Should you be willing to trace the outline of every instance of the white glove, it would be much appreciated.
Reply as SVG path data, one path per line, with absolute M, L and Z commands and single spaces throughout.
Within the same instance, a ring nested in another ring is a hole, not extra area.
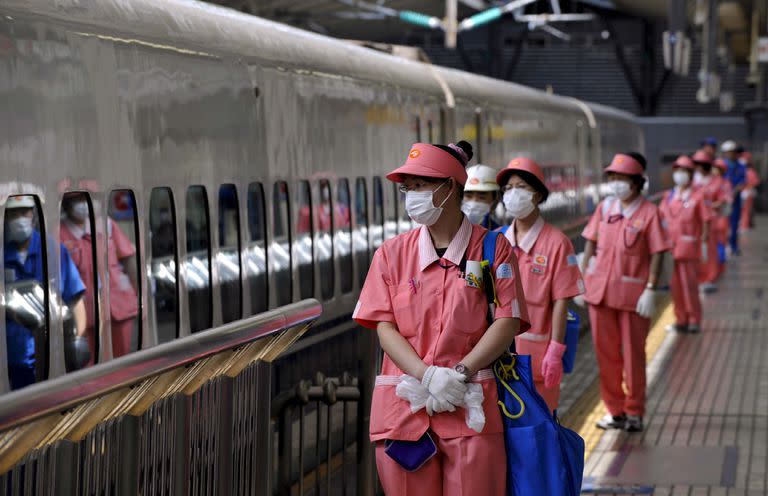
M 708 260 L 708 247 L 707 242 L 702 242 L 701 249 L 701 262 L 706 263 Z
M 482 385 L 474 383 L 468 385 L 468 390 L 464 398 L 464 407 L 466 411 L 465 421 L 469 428 L 479 433 L 483 430 L 486 421 L 483 408 L 483 403 L 484 397 Z
M 426 407 L 430 395 L 427 389 L 414 377 L 407 375 L 400 375 L 400 382 L 397 386 L 395 392 L 398 397 L 410 402 L 411 408 L 411 412 L 415 413 L 421 409 Z
M 583 295 L 578 295 L 574 297 L 573 298 L 573 302 L 578 306 L 582 308 L 586 307 L 586 302 Z
M 439 400 L 435 397 L 430 394 L 426 402 L 426 410 L 428 415 L 431 416 L 438 413 L 447 412 L 445 411 L 451 412 L 455 411 L 455 406 L 447 400 Z
M 467 391 L 467 385 L 465 382 L 465 376 L 448 367 L 439 367 L 432 365 L 425 372 L 421 382 L 422 384 L 436 400 L 440 402 L 447 401 L 454 405 L 459 406 L 463 405 L 464 397 Z
M 637 303 L 636 312 L 642 317 L 646 318 L 650 318 L 654 315 L 656 308 L 655 295 L 655 291 L 650 289 L 646 288 L 641 295 Z

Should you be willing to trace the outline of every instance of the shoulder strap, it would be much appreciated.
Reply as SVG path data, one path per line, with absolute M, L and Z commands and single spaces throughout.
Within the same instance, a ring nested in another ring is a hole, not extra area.
M 486 233 L 483 242 L 483 256 L 482 260 L 487 261 L 491 267 L 494 265 L 497 236 L 500 231 L 490 231 Z

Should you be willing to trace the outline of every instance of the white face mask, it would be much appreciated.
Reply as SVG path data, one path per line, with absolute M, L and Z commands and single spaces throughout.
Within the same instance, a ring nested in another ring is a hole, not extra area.
M 612 195 L 618 198 L 623 201 L 629 198 L 632 194 L 632 190 L 631 185 L 629 182 L 619 180 L 609 181 L 608 185 Z
M 449 194 L 439 207 L 434 207 L 433 198 L 435 192 L 442 188 L 445 183 L 443 183 L 438 188 L 433 191 L 425 191 L 421 192 L 413 191 L 406 192 L 405 205 L 406 211 L 411 219 L 418 224 L 430 226 L 436 223 L 443 211 L 442 207 L 451 195 Z
M 478 224 L 482 222 L 485 217 L 490 211 L 490 205 L 483 202 L 471 200 L 467 200 L 462 203 L 461 210 L 467 217 L 471 223 Z
M 8 222 L 6 222 L 4 232 L 6 242 L 11 242 L 22 243 L 29 239 L 33 230 L 32 219 L 28 217 L 19 217 Z
M 528 217 L 534 210 L 536 206 L 533 202 L 534 192 L 520 188 L 514 188 L 505 192 L 503 198 L 503 202 L 507 212 L 515 218 L 519 219 Z
M 70 208 L 70 213 L 73 219 L 78 222 L 83 222 L 88 219 L 89 213 L 89 209 L 87 201 L 79 201 L 72 204 Z
M 694 172 L 694 178 L 693 180 L 694 184 L 699 185 L 704 185 L 708 184 L 710 180 L 710 176 L 706 174 L 706 176 L 699 171 Z
M 684 170 L 677 170 L 673 172 L 673 182 L 678 186 L 687 186 L 690 182 L 690 176 L 688 172 Z

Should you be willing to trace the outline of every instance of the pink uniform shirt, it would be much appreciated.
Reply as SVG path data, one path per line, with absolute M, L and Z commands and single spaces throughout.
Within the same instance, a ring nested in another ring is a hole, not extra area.
M 665 193 L 659 208 L 662 220 L 667 230 L 672 246 L 672 255 L 675 260 L 689 260 L 698 261 L 701 257 L 702 234 L 704 225 L 713 218 L 711 209 L 707 206 L 703 195 L 689 188 L 683 191 L 676 188 Z
M 135 317 L 138 313 L 137 293 L 131 284 L 119 260 L 136 255 L 135 247 L 115 222 L 109 219 L 108 258 L 108 270 L 110 294 L 110 312 L 112 320 L 120 321 Z M 94 327 L 93 315 L 94 290 L 93 286 L 94 276 L 93 260 L 91 248 L 92 239 L 90 231 L 65 220 L 61 225 L 60 233 L 61 241 L 68 249 L 86 287 L 85 302 L 87 313 L 87 327 Z
M 526 339 L 534 341 L 550 341 L 552 326 L 552 311 L 556 300 L 571 298 L 584 292 L 584 283 L 581 277 L 572 243 L 561 231 L 548 224 L 540 216 L 518 244 L 515 239 L 515 222 L 510 226 L 505 235 L 514 249 L 518 259 L 520 275 L 531 324 L 531 330 L 518 336 L 518 339 Z
M 460 274 L 461 260 L 481 262 L 483 239 L 488 231 L 471 223 L 465 218 L 442 258 L 438 258 L 427 228 L 422 226 L 385 242 L 375 253 L 353 317 L 362 326 L 375 329 L 379 322 L 392 322 L 426 364 L 451 367 L 460 361 L 476 345 L 487 329 L 487 300 L 482 288 L 474 287 Z M 373 441 L 384 439 L 416 440 L 430 429 L 443 439 L 474 435 L 478 434 L 466 426 L 464 409 L 458 408 L 452 413 L 446 412 L 430 417 L 422 410 L 413 414 L 408 403 L 395 395 L 396 380 L 388 383 L 380 379 L 398 377 L 404 373 L 385 354 L 380 377 L 374 390 L 371 411 L 370 436 Z M 495 260 L 493 268 L 499 305 L 495 312 L 495 318 L 519 318 L 522 333 L 530 327 L 515 255 L 507 240 L 500 234 L 497 239 Z M 483 434 L 502 432 L 502 423 L 497 404 L 496 382 L 491 375 L 482 381 L 486 422 Z
M 596 243 L 597 247 L 596 257 L 589 261 L 584 278 L 586 286 L 585 301 L 593 305 L 602 305 L 619 310 L 635 311 L 637 302 L 645 287 L 649 276 L 651 255 L 666 251 L 670 248 L 667 239 L 667 235 L 663 229 L 658 208 L 643 197 L 639 197 L 625 209 L 621 208 L 621 203 L 616 197 L 609 197 L 601 202 L 582 233 L 583 237 Z

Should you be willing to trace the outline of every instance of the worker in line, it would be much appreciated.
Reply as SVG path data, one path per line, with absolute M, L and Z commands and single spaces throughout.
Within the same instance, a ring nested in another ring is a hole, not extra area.
M 655 292 L 662 264 L 663 254 L 669 247 L 657 207 L 641 195 L 645 182 L 646 160 L 640 153 L 624 153 L 616 155 L 605 171 L 612 194 L 599 204 L 582 234 L 587 240 L 581 266 L 586 286 L 584 298 L 574 298 L 578 304 L 588 303 L 592 334 L 600 376 L 600 392 L 608 414 L 597 422 L 597 427 L 604 429 L 624 429 L 630 432 L 642 432 L 646 395 L 646 366 L 645 343 L 650 327 L 650 319 L 655 313 Z
M 712 211 L 715 217 L 714 225 L 715 229 L 710 235 L 716 238 L 718 249 L 718 255 L 719 273 L 721 274 L 725 271 L 726 261 L 726 247 L 728 243 L 729 233 L 730 214 L 732 207 L 733 196 L 731 183 L 725 178 L 728 168 L 728 166 L 722 158 L 715 158 L 712 170 L 713 180 L 718 178 L 721 186 L 723 201 L 719 210 Z
M 467 174 L 468 178 L 464 189 L 463 200 L 461 210 L 472 224 L 478 224 L 487 229 L 492 230 L 498 229 L 499 225 L 492 217 L 492 213 L 498 202 L 498 186 L 496 182 L 496 171 L 491 167 L 484 165 L 475 165 L 467 169 Z
M 472 146 L 464 141 L 449 145 L 413 144 L 404 164 L 389 174 L 388 179 L 401 185 L 408 214 L 420 227 L 386 241 L 375 253 L 353 317 L 362 326 L 376 330 L 385 356 L 373 393 L 369 434 L 376 445 L 376 462 L 381 483 L 387 495 L 419 494 L 424 496 L 477 494 L 504 496 L 506 483 L 506 460 L 502 421 L 497 404 L 498 398 L 493 372 L 487 367 L 511 345 L 516 335 L 530 328 L 515 255 L 505 238 L 470 222 L 461 212 L 462 191 L 468 178 L 464 167 L 472 156 Z M 493 269 L 497 302 L 492 325 L 488 324 L 488 303 L 480 270 L 485 235 L 498 235 Z M 468 427 L 462 401 L 469 381 L 482 385 L 485 427 L 479 433 Z M 406 470 L 398 460 L 403 441 L 416 441 L 419 449 L 435 445 L 437 454 L 414 471 Z M 404 374 L 418 382 L 428 395 L 427 408 L 412 412 L 411 404 L 397 395 L 396 390 Z
M 719 238 L 716 234 L 718 227 L 718 215 L 729 200 L 728 195 L 729 189 L 725 187 L 725 180 L 717 174 L 712 172 L 713 168 L 713 156 L 703 150 L 698 150 L 691 158 L 695 166 L 693 187 L 702 198 L 705 204 L 713 214 L 708 224 L 709 234 L 706 251 L 708 256 L 702 259 L 699 268 L 699 291 L 706 293 L 717 291 L 716 282 L 720 274 L 720 268 L 718 242 Z
M 34 197 L 30 195 L 9 196 L 5 203 L 4 220 L 4 273 L 6 290 L 16 284 L 34 280 L 41 285 L 46 285 L 46 272 L 43 267 L 43 260 L 45 256 L 43 239 L 37 226 L 38 218 L 36 214 L 37 207 Z M 48 359 L 47 350 L 40 350 L 39 346 L 48 344 L 46 338 L 41 339 L 47 332 L 43 311 L 40 316 L 41 327 L 31 325 L 32 319 L 19 318 L 24 312 L 15 312 L 10 306 L 6 306 L 6 343 L 8 372 L 11 390 L 16 390 L 32 384 L 43 375 L 38 367 L 46 368 L 42 361 Z M 78 336 L 84 336 L 86 327 L 86 312 L 82 297 L 86 289 L 65 246 L 60 244 L 60 276 L 58 280 L 59 294 L 64 303 L 70 307 L 75 325 L 75 331 Z M 48 240 L 49 249 L 54 247 L 53 240 Z M 45 302 L 39 301 L 40 308 L 44 308 Z M 5 305 L 12 305 L 12 301 L 6 301 Z
M 700 144 L 701 148 L 700 149 L 712 157 L 715 157 L 717 153 L 717 142 L 716 138 L 710 136 L 703 139 Z
M 741 194 L 745 187 L 746 183 L 746 167 L 738 161 L 738 146 L 733 140 L 728 140 L 720 147 L 724 155 L 724 160 L 728 167 L 725 177 L 731 184 L 733 190 L 732 194 L 731 211 L 729 219 L 729 245 L 731 253 L 735 255 L 739 255 L 739 224 L 741 220 L 741 212 L 743 204 Z
M 754 202 L 757 195 L 757 188 L 760 183 L 760 179 L 752 163 L 752 155 L 750 151 L 745 151 L 740 154 L 738 161 L 746 167 L 746 174 L 745 187 L 741 194 L 743 204 L 740 222 L 740 231 L 747 231 L 752 228 Z
M 531 322 L 531 330 L 516 337 L 516 350 L 519 354 L 532 356 L 532 369 L 536 390 L 545 400 L 550 410 L 557 410 L 563 373 L 563 355 L 566 351 L 565 334 L 568 300 L 584 292 L 584 286 L 572 243 L 562 231 L 545 222 L 538 207 L 546 201 L 549 194 L 542 170 L 538 164 L 529 158 L 520 157 L 514 159 L 497 175 L 496 179 L 503 192 L 503 202 L 508 214 L 514 218 L 512 224 L 500 228 L 514 249 L 518 260 L 523 288 Z
M 702 312 L 698 288 L 699 267 L 702 260 L 706 262 L 709 256 L 708 248 L 709 223 L 712 218 L 711 210 L 706 206 L 703 196 L 693 189 L 692 185 L 695 166 L 693 161 L 688 156 L 681 156 L 672 164 L 675 187 L 665 193 L 660 206 L 660 212 L 670 240 L 673 246 L 672 251 L 674 262 L 671 286 L 676 322 L 667 328 L 671 331 L 696 333 L 700 331 Z

